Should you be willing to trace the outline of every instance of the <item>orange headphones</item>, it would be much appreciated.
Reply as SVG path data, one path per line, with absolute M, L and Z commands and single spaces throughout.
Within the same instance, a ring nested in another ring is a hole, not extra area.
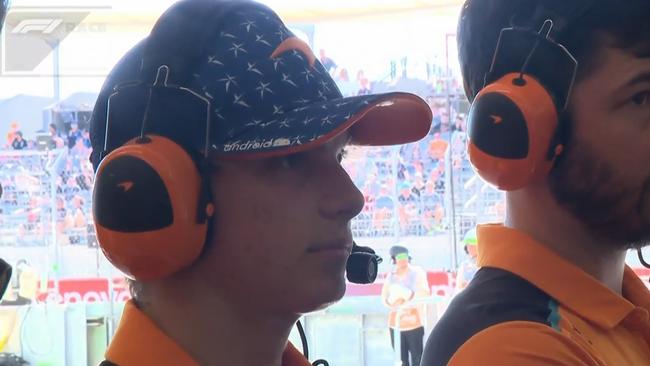
M 99 244 L 110 262 L 131 278 L 139 280 L 153 280 L 168 276 L 188 266 L 198 258 L 206 240 L 209 218 L 213 215 L 214 207 L 208 197 L 207 172 L 201 172 L 193 157 L 178 143 L 161 135 L 147 134 L 146 127 L 150 108 L 157 92 L 167 89 L 176 93 L 184 93 L 205 103 L 206 146 L 201 159 L 206 161 L 208 148 L 210 101 L 186 88 L 168 86 L 166 80 L 169 70 L 166 65 L 161 67 L 156 81 L 149 89 L 147 107 L 142 123 L 142 134 L 109 153 L 101 162 L 97 170 L 93 195 L 93 213 Z M 107 151 L 111 119 L 110 112 L 112 103 L 130 88 L 144 89 L 139 85 L 121 86 L 109 97 L 105 141 L 105 151 Z
M 566 108 L 578 67 L 577 61 L 565 47 L 551 39 L 554 23 L 548 18 L 539 31 L 515 27 L 502 29 L 490 70 L 485 79 L 485 86 L 475 97 L 468 116 L 469 154 L 470 160 L 477 172 L 485 181 L 505 191 L 514 191 L 545 178 L 552 168 L 556 158 L 561 154 L 563 148 L 558 131 L 560 113 Z
M 190 45 L 210 28 L 216 19 L 237 4 L 237 2 L 215 2 L 214 14 L 205 14 L 204 7 L 194 8 L 190 1 L 176 3 L 166 19 L 157 23 L 146 42 L 142 59 L 141 80 L 152 80 L 148 76 L 156 72 L 153 84 L 141 81 L 118 84 L 108 98 L 106 116 L 106 127 L 102 159 L 97 169 L 93 195 L 93 214 L 99 245 L 110 262 L 130 278 L 143 281 L 161 279 L 190 266 L 200 255 L 205 245 L 210 221 L 215 209 L 209 194 L 208 151 L 210 144 L 210 101 L 187 87 L 167 84 L 171 75 L 181 85 L 191 71 L 191 61 L 199 58 L 191 54 L 197 47 L 180 53 L 168 44 Z M 124 131 L 122 126 L 129 125 L 141 125 L 140 135 L 126 142 L 108 136 Z M 199 20 L 190 22 L 192 29 L 175 29 L 178 13 Z M 200 152 L 195 147 L 196 134 L 206 136 Z

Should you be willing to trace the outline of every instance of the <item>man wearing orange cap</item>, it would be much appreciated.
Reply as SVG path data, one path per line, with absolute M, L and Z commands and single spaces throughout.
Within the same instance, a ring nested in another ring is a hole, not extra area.
M 133 366 L 164 365 L 305 366 L 310 364 L 288 341 L 289 332 L 302 314 L 324 308 L 340 299 L 345 291 L 345 267 L 353 245 L 349 221 L 359 213 L 365 200 L 341 165 L 347 144 L 382 145 L 410 142 L 426 136 L 432 116 L 425 102 L 415 95 L 400 93 L 343 98 L 333 80 L 306 43 L 291 33 L 274 12 L 261 4 L 248 1 L 187 0 L 176 3 L 159 19 L 151 34 L 120 61 L 108 78 L 96 104 L 91 122 L 92 162 L 97 172 L 93 198 L 93 212 L 98 241 L 109 260 L 129 277 L 134 298 L 126 304 L 120 324 L 106 354 L 106 365 Z

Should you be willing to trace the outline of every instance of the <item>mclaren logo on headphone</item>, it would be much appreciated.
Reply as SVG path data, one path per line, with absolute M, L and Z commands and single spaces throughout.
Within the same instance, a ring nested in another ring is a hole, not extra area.
M 492 120 L 493 124 L 502 124 L 500 123 L 504 120 L 503 119 L 501 116 L 495 115 L 490 115 L 490 117 Z
M 117 186 L 121 188 L 122 188 L 123 192 L 127 192 L 130 191 L 134 184 L 132 181 L 124 181 L 126 182 L 119 183 Z

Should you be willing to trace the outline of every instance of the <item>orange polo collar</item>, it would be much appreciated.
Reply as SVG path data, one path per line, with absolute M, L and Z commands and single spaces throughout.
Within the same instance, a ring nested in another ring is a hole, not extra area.
M 637 306 L 650 310 L 650 292 L 630 267 L 625 268 L 623 283 L 623 297 L 619 296 L 593 277 L 548 249 L 523 232 L 497 224 L 479 225 L 477 232 L 478 238 L 478 264 L 482 267 L 496 267 L 518 275 L 542 290 L 568 308 L 600 327 L 607 329 L 616 328 Z

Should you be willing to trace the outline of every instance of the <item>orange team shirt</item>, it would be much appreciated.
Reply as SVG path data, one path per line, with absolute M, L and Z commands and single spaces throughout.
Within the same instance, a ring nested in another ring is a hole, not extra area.
M 483 225 L 478 228 L 479 270 L 469 286 L 454 299 L 428 339 L 421 366 L 444 365 L 532 365 L 637 366 L 650 365 L 650 291 L 632 269 L 625 267 L 621 296 L 612 291 L 590 275 L 537 242 L 525 233 L 499 225 Z
M 437 139 L 432 140 L 429 145 L 429 154 L 432 158 L 437 159 L 443 159 L 448 146 L 448 143 L 444 140 L 439 138 L 435 138 Z
M 117 331 L 105 355 L 106 359 L 104 365 L 127 366 L 176 366 L 180 365 L 187 366 L 196 366 L 200 365 L 159 329 L 142 311 L 137 308 L 133 302 L 129 301 L 126 305 Z M 289 342 L 283 354 L 283 366 L 311 366 L 307 359 Z

